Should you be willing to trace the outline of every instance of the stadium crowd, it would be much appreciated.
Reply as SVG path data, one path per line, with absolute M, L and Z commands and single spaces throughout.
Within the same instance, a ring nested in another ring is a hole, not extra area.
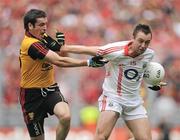
M 65 33 L 66 41 L 67 44 L 75 44 L 94 45 L 105 44 L 116 41 L 125 40 L 129 37 L 131 29 L 139 22 L 144 22 L 151 25 L 153 33 L 153 39 L 150 47 L 155 50 L 156 54 L 154 61 L 162 63 L 166 71 L 166 76 L 165 80 L 168 84 L 165 88 L 155 93 L 145 88 L 143 95 L 146 99 L 145 104 L 149 110 L 152 124 L 159 125 L 165 122 L 174 126 L 180 126 L 180 120 L 177 119 L 180 114 L 179 105 L 180 107 L 180 58 L 179 54 L 180 50 L 180 1 L 178 0 L 96 0 L 45 0 L 41 1 L 37 0 L 0 0 L 0 60 L 1 64 L 0 69 L 0 98 L 1 104 L 7 108 L 16 108 L 18 101 L 17 97 L 19 84 L 19 72 L 18 51 L 20 46 L 20 42 L 23 37 L 24 33 L 22 17 L 25 12 L 26 11 L 32 8 L 39 8 L 45 10 L 48 14 L 49 21 L 48 26 L 48 33 L 55 37 L 55 30 L 58 29 Z M 63 92 L 68 99 L 72 108 L 72 112 L 76 112 L 85 106 L 92 105 L 97 107 L 97 99 L 101 92 L 101 86 L 104 74 L 103 68 L 98 69 L 86 68 L 75 68 L 65 69 L 56 69 L 56 77 Z M 80 124 L 79 117 L 72 114 L 75 121 L 71 123 L 75 126 Z M 83 58 L 88 56 L 70 55 L 73 57 Z M 58 74 L 60 70 L 62 74 Z

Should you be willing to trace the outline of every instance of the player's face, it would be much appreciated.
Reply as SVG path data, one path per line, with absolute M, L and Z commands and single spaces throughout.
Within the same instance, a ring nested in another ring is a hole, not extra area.
M 39 39 L 43 39 L 42 38 L 47 29 L 47 18 L 37 18 L 36 21 L 35 26 L 34 26 L 31 28 L 29 28 L 29 32 L 34 36 Z
M 133 45 L 133 49 L 135 56 L 137 56 L 145 52 L 145 51 L 148 47 L 150 43 L 151 39 L 152 38 L 151 33 L 147 34 L 144 33 L 140 31 L 140 32 L 137 33 L 135 39 L 134 37 Z

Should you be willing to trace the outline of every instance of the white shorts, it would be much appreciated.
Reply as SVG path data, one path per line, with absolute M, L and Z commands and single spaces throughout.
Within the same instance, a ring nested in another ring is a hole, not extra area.
M 147 112 L 143 105 L 133 106 L 127 106 L 123 105 L 119 102 L 118 102 L 112 98 L 110 97 L 104 96 L 106 95 L 101 95 L 99 98 L 99 110 L 102 111 L 108 110 L 118 112 L 120 115 L 124 120 L 132 120 L 142 118 L 147 118 Z

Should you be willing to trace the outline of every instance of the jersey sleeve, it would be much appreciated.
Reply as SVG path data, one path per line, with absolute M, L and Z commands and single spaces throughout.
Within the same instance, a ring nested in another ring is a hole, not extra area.
M 101 47 L 100 47 L 97 52 L 97 56 L 98 55 L 104 56 L 102 57 L 110 61 L 116 59 L 116 58 L 120 58 L 124 57 L 125 51 L 124 53 L 124 49 L 121 48 L 123 47 L 117 46 L 113 46 L 109 44 L 106 45 Z
M 47 48 L 55 52 L 60 51 L 61 46 L 57 44 L 55 45 L 48 45 L 47 43 L 43 43 Z M 53 42 L 53 44 L 54 44 L 54 43 Z
M 45 57 L 49 50 L 48 48 L 45 48 L 41 42 L 36 42 L 32 44 L 31 45 L 28 50 L 28 54 L 31 58 L 35 60 L 36 59 L 43 59 Z
M 154 58 L 155 54 L 154 50 L 150 49 L 147 49 L 147 55 L 146 53 L 147 57 L 146 55 L 147 62 L 153 61 L 151 60 Z

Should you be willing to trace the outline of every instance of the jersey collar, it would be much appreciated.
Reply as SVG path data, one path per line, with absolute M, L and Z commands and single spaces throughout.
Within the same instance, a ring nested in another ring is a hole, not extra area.
M 29 32 L 27 30 L 25 33 L 26 36 L 38 39 L 39 40 L 38 38 L 37 38 Z
M 131 41 L 129 42 L 128 43 L 128 44 L 124 46 L 124 52 L 125 56 L 129 56 L 129 45 L 133 44 L 132 43 L 132 41 Z

